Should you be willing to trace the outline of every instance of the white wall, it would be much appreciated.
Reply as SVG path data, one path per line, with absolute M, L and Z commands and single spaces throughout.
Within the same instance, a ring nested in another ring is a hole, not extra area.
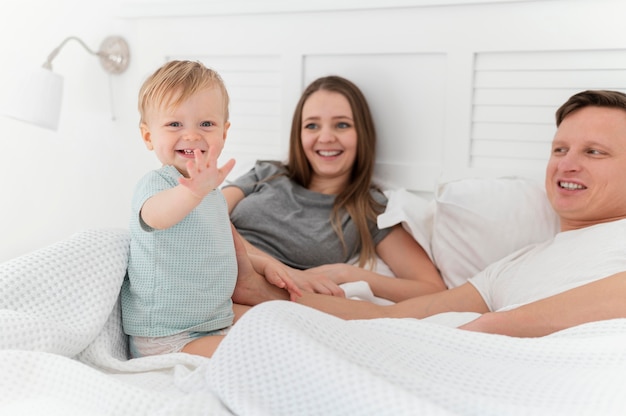
M 125 35 L 131 47 L 131 63 L 127 72 L 110 80 L 97 61 L 75 43 L 68 43 L 54 62 L 54 70 L 65 78 L 65 93 L 59 130 L 55 133 L 2 117 L 3 134 L 0 140 L 0 167 L 2 175 L 0 214 L 0 262 L 59 240 L 82 228 L 127 227 L 131 191 L 139 177 L 158 164 L 153 154 L 143 148 L 137 126 L 136 94 L 143 79 L 168 57 L 198 58 L 224 68 L 226 82 L 233 95 L 233 126 L 226 149 L 240 160 L 252 157 L 280 157 L 286 148 L 290 118 L 303 84 L 324 73 L 339 72 L 357 81 L 369 98 L 380 135 L 379 167 L 388 178 L 399 179 L 411 190 L 428 190 L 443 173 L 449 177 L 488 174 L 519 173 L 511 162 L 521 154 L 533 161 L 531 172 L 539 177 L 553 127 L 552 115 L 560 102 L 575 90 L 598 87 L 626 90 L 626 37 L 623 32 L 626 3 L 620 0 L 479 0 L 421 0 L 321 0 L 307 3 L 288 0 L 116 0 L 57 0 L 21 0 L 0 6 L 0 49 L 3 54 L 0 82 L 7 82 L 14 67 L 40 66 L 51 50 L 69 35 L 79 36 L 95 50 L 107 35 Z M 249 95 L 266 81 L 267 95 Z M 273 104 L 254 107 L 255 100 L 269 97 Z M 257 76 L 260 82 L 252 88 L 247 83 Z M 519 132 L 515 138 L 501 135 L 510 131 Z M 325 10 L 312 13 L 307 10 L 318 6 Z M 111 100 L 117 120 L 112 121 Z
M 132 39 L 133 35 L 129 22 L 114 18 L 118 6 L 109 0 L 99 1 L 65 0 L 27 0 L 2 3 L 0 7 L 0 50 L 3 56 L 0 68 L 0 81 L 9 82 L 14 69 L 41 66 L 51 51 L 67 36 L 74 35 L 81 38 L 95 51 L 106 36 L 116 34 L 126 36 L 131 45 L 131 61 L 128 73 L 111 80 L 112 98 L 110 93 L 108 76 L 101 68 L 97 57 L 88 54 L 77 42 L 69 42 L 53 62 L 53 69 L 64 77 L 64 101 L 59 129 L 55 133 L 1 116 L 2 132 L 0 138 L 0 164 L 2 201 L 0 205 L 0 262 L 61 239 L 80 229 L 95 227 L 126 227 L 131 189 L 139 174 L 155 164 L 149 153 L 141 149 L 136 123 L 137 113 L 135 109 L 136 79 L 133 75 Z M 111 121 L 111 97 L 113 101 L 117 120 Z
M 145 63 L 176 57 L 201 60 L 221 72 L 234 98 L 231 106 L 232 124 L 225 150 L 240 160 L 258 157 L 279 157 L 285 150 L 292 110 L 302 88 L 315 77 L 335 72 L 354 80 L 363 90 L 372 108 L 378 131 L 377 177 L 390 184 L 432 194 L 438 182 L 469 176 L 527 176 L 541 181 L 554 129 L 554 110 L 570 96 L 583 89 L 604 88 L 626 91 L 626 45 L 623 32 L 626 3 L 622 0 L 456 0 L 323 0 L 308 2 L 235 0 L 217 2 L 133 0 L 131 4 L 155 5 L 151 7 L 127 7 L 128 17 L 136 21 L 138 33 L 137 43 Z M 268 5 L 269 11 L 263 12 L 259 4 Z

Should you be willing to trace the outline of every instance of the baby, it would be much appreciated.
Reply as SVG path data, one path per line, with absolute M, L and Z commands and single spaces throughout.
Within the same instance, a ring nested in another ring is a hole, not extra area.
M 163 167 L 145 175 L 135 187 L 130 224 L 131 240 L 128 270 L 121 292 L 124 331 L 129 335 L 131 353 L 133 357 L 179 352 L 211 356 L 233 323 L 247 310 L 247 306 L 235 304 L 231 300 L 238 276 L 238 268 L 233 229 L 229 220 L 227 204 L 218 187 L 235 165 L 232 159 L 218 169 L 217 160 L 223 148 L 229 127 L 229 97 L 223 81 L 217 73 L 198 62 L 172 60 L 161 67 L 145 81 L 139 92 L 140 129 L 142 138 L 148 150 L 154 151 Z M 292 293 L 298 289 L 285 275 L 277 286 L 284 287 Z M 258 263 L 262 258 L 250 258 L 255 269 L 272 266 Z

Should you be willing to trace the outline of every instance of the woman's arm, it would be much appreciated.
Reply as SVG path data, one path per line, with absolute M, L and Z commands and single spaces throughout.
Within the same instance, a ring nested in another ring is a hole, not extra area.
M 221 189 L 221 191 L 227 203 L 229 214 L 233 212 L 232 211 L 239 202 L 245 198 L 243 191 L 239 188 L 235 186 L 229 186 L 229 187 Z M 242 240 L 247 252 L 251 255 L 260 256 L 265 256 L 268 260 L 272 260 L 280 264 L 283 264 L 271 256 L 263 251 L 259 249 L 254 246 L 241 236 L 233 225 L 234 235 Z
M 372 291 L 376 296 L 388 299 L 396 302 L 422 295 L 443 291 L 446 287 L 436 268 L 422 247 L 398 224 L 376 247 L 377 254 L 389 267 L 397 278 L 392 278 L 361 268 L 345 264 L 332 264 L 309 269 L 310 273 L 327 276 L 338 284 L 356 281 L 365 281 L 369 284 Z
M 487 313 L 473 321 L 460 327 L 467 330 L 521 337 L 539 337 L 574 326 L 590 322 L 618 318 L 626 318 L 626 271 L 625 271 L 535 302 L 508 311 Z
M 239 202 L 245 198 L 245 195 L 241 189 L 235 186 L 231 186 L 223 189 L 221 191 L 227 203 L 229 214 L 233 212 L 232 211 Z M 282 265 L 282 263 L 263 251 L 255 247 L 239 234 L 233 224 L 233 234 L 235 238 L 239 238 L 243 243 L 248 254 L 255 256 L 265 257 L 268 261 L 272 261 L 278 264 Z M 283 265 L 286 269 L 289 266 Z
M 231 214 L 234 208 L 245 196 L 242 190 L 235 186 L 231 186 L 220 189 L 227 203 L 228 209 L 229 214 Z
M 237 232 L 237 236 L 242 240 L 247 251 L 250 255 L 264 257 L 267 261 L 264 268 L 269 266 L 273 274 L 282 275 L 286 272 L 301 290 L 311 292 L 343 297 L 345 293 L 338 285 L 326 276 L 315 276 L 285 265 L 275 258 L 254 246 L 250 243 Z M 234 208 L 245 196 L 242 190 L 234 185 L 221 189 L 228 206 L 230 214 Z
M 385 281 L 379 279 L 371 286 L 374 293 L 378 296 L 394 300 L 400 300 L 422 295 L 447 290 L 443 280 L 437 269 L 421 245 L 400 225 L 395 225 L 388 236 L 383 239 L 376 247 L 377 254 L 389 267 L 397 278 L 394 284 L 389 285 L 389 280 Z
M 306 293 L 297 299 L 298 303 L 303 304 L 344 319 L 406 318 L 423 318 L 445 312 L 469 312 L 484 313 L 489 310 L 479 292 L 469 282 L 455 288 L 409 299 L 390 305 L 378 305 L 370 302 Z
M 246 240 L 235 230 L 236 234 L 243 243 L 246 250 L 250 257 L 255 259 L 255 262 L 261 270 L 258 271 L 271 281 L 277 276 L 288 276 L 297 286 L 302 291 L 317 293 L 334 296 L 345 297 L 344 291 L 334 282 L 325 275 L 314 275 L 301 270 L 295 269 L 284 264 L 270 255 L 254 246 Z

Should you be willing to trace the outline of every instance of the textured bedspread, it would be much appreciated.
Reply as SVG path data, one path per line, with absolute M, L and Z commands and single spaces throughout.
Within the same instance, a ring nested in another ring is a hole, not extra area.
M 116 294 L 123 276 L 128 239 L 126 233 L 99 230 L 82 233 L 52 247 L 0 266 L 0 414 L 5 415 L 270 415 L 441 415 L 622 415 L 626 409 L 626 319 L 587 324 L 543 338 L 523 339 L 467 332 L 437 324 L 409 319 L 397 320 L 344 321 L 289 302 L 268 302 L 250 310 L 229 334 L 212 359 L 177 354 L 128 360 Z
M 298 414 L 385 415 L 446 414 L 471 415 L 596 415 L 623 414 L 626 410 L 626 321 L 618 320 L 589 324 L 543 338 L 525 339 L 469 332 L 434 324 L 409 319 L 397 320 L 343 321 L 301 306 L 284 302 L 272 302 L 260 306 L 238 323 L 208 366 L 207 378 L 211 387 L 234 412 L 240 414 L 292 415 Z

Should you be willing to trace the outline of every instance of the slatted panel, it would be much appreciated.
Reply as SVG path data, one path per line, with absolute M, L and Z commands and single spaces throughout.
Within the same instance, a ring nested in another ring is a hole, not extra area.
M 474 168 L 498 169 L 503 168 L 543 168 L 549 156 L 550 143 L 555 132 L 554 115 L 557 108 L 570 96 L 585 89 L 610 89 L 626 91 L 626 50 L 575 50 L 571 51 L 528 52 L 493 52 L 476 54 L 475 68 L 470 158 L 470 166 Z
M 432 190 L 442 170 L 443 147 L 445 128 L 445 102 L 447 56 L 442 53 L 409 52 L 405 53 L 370 53 L 307 55 L 304 60 L 304 85 L 322 75 L 337 74 L 345 77 L 356 83 L 366 96 L 376 124 L 377 135 L 376 180 L 382 183 L 414 190 Z

